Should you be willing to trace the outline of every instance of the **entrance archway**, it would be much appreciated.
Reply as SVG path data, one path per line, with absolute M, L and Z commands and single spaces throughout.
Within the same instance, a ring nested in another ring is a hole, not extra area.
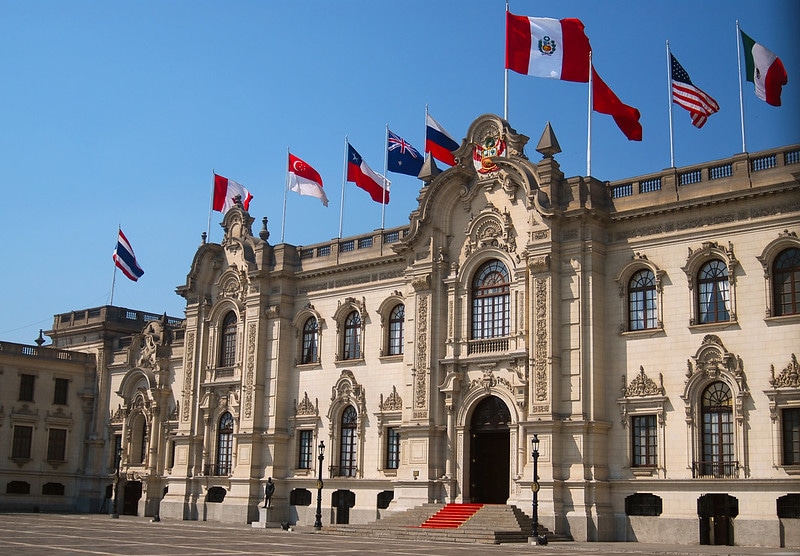
M 505 504 L 509 496 L 510 458 L 510 433 L 509 424 L 511 420 L 509 409 L 501 399 L 495 396 L 488 396 L 479 402 L 473 413 L 470 425 L 470 497 L 472 502 Z
M 130 515 L 134 516 L 138 515 L 138 505 L 142 495 L 142 481 L 129 481 L 125 483 L 123 498 L 123 515 Z
M 698 515 L 700 519 L 700 545 L 734 545 L 733 519 L 738 516 L 738 499 L 727 494 L 707 494 L 698 498 Z

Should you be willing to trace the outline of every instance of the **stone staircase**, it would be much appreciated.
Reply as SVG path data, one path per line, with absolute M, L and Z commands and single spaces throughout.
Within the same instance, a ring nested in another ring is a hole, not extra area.
M 392 514 L 375 522 L 367 524 L 337 524 L 324 527 L 319 533 L 340 536 L 421 540 L 489 544 L 512 543 L 527 543 L 531 532 L 532 524 L 531 518 L 515 506 L 495 504 L 426 504 L 403 512 Z M 555 535 L 540 524 L 538 533 L 547 536 L 548 541 L 572 540 L 566 537 Z

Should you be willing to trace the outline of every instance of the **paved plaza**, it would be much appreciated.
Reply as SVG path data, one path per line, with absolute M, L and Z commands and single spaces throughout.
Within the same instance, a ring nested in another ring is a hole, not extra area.
M 42 555 L 123 555 L 132 556 L 247 555 L 266 554 L 284 556 L 370 554 L 394 556 L 466 556 L 479 553 L 483 556 L 533 554 L 541 556 L 592 555 L 746 555 L 781 556 L 800 555 L 800 551 L 794 549 L 683 545 L 646 545 L 634 543 L 552 543 L 546 546 L 518 544 L 498 545 L 483 545 L 342 537 L 317 533 L 310 528 L 302 527 L 294 531 L 284 531 L 280 529 L 255 529 L 249 526 L 202 522 L 152 522 L 146 518 L 123 516 L 118 520 L 106 515 L 40 514 L 0 514 L 0 554 L 19 556 Z

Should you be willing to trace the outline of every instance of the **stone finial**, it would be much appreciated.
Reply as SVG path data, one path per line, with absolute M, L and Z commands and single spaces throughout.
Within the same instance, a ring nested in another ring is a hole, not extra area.
M 536 150 L 546 158 L 551 158 L 556 154 L 562 152 L 560 146 L 549 121 L 548 122 L 537 145 Z
M 421 180 L 426 184 L 430 183 L 441 171 L 436 164 L 434 160 L 430 155 L 431 154 L 426 154 L 424 163 L 417 177 Z
M 259 236 L 262 240 L 266 242 L 269 238 L 270 234 L 268 230 L 268 218 L 263 216 L 262 221 L 262 228 L 260 232 L 259 231 Z

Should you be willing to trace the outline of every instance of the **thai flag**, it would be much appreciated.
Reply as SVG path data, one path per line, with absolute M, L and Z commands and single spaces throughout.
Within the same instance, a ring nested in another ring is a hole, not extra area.
M 118 242 L 113 254 L 113 259 L 116 265 L 127 277 L 133 281 L 137 281 L 144 273 L 138 264 L 133 249 L 120 228 L 118 236 Z
M 432 157 L 451 166 L 456 164 L 454 156 L 451 152 L 458 149 L 459 145 L 433 117 L 426 113 L 426 136 L 425 151 L 430 153 Z

